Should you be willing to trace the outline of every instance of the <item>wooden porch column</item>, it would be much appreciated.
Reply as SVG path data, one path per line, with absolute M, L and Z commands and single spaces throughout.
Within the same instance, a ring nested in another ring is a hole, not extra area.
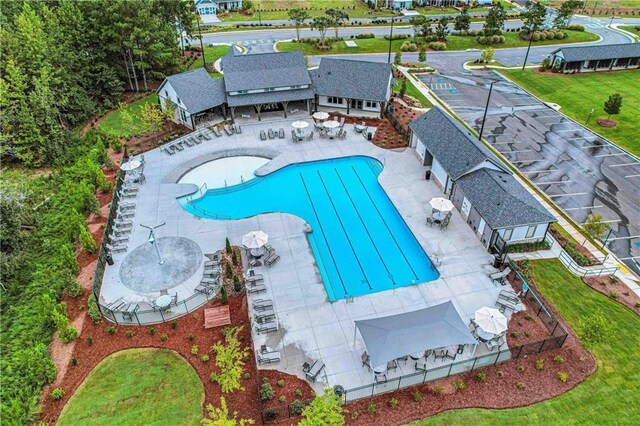
M 231 115 L 231 119 L 234 124 L 235 124 L 235 108 L 237 108 L 232 106 L 230 109 Z
M 282 102 L 284 109 L 284 117 L 286 120 L 287 116 L 287 110 L 289 102 L 290 101 L 284 101 Z
M 222 115 L 223 115 L 224 120 L 228 119 L 227 118 L 226 109 L 225 104 L 221 104 Z
M 256 107 L 258 115 L 258 118 L 260 122 L 261 120 L 261 104 L 257 104 Z
M 306 101 L 306 111 L 310 113 L 311 116 L 311 109 L 310 105 L 311 101 L 312 100 L 308 99 Z
M 382 120 L 384 112 L 384 111 L 386 107 L 387 102 L 381 102 L 380 105 L 381 105 L 380 110 L 380 117 Z
M 347 98 L 345 98 L 347 103 L 347 115 L 351 114 L 350 113 L 350 107 L 351 99 Z

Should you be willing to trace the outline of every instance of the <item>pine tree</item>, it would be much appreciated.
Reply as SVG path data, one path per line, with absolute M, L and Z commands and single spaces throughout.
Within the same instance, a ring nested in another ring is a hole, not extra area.
M 607 119 L 610 119 L 610 116 L 613 115 L 619 114 L 622 106 L 622 97 L 619 93 L 615 93 L 610 95 L 608 99 L 604 104 L 604 110 L 608 115 Z
M 394 65 L 398 66 L 401 65 L 402 61 L 402 53 L 403 52 L 399 51 L 395 53 L 394 61 Z

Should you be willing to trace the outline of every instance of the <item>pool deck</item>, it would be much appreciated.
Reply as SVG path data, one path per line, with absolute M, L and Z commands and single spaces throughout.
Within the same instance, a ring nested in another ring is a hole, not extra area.
M 152 302 L 160 293 L 137 294 L 119 282 L 119 267 L 126 255 L 139 245 L 147 243 L 148 232 L 138 225 L 167 224 L 157 230 L 157 237 L 180 235 L 194 239 L 206 254 L 223 248 L 226 236 L 235 245 L 241 245 L 241 237 L 249 231 L 261 230 L 269 234 L 269 242 L 282 258 L 270 268 L 259 267 L 256 272 L 264 275 L 267 292 L 249 298 L 272 298 L 280 327 L 278 332 L 259 334 L 252 330 L 255 348 L 265 345 L 281 352 L 281 362 L 260 368 L 273 368 L 303 377 L 302 364 L 320 358 L 327 368 L 314 386 L 319 392 L 325 383 L 343 386 L 348 389 L 372 383 L 374 375 L 361 365 L 360 356 L 365 349 L 361 336 L 354 336 L 354 320 L 385 316 L 412 311 L 451 300 L 465 322 L 481 307 L 494 305 L 501 288 L 491 282 L 487 275 L 495 271 L 491 266 L 492 258 L 455 209 L 447 230 L 427 226 L 425 220 L 430 210 L 428 200 L 443 194 L 434 183 L 424 179 L 425 172 L 412 149 L 387 150 L 376 147 L 347 125 L 348 136 L 344 141 L 321 139 L 294 144 L 289 138 L 260 141 L 259 132 L 270 127 L 290 129 L 291 119 L 242 125 L 242 134 L 215 138 L 171 156 L 158 149 L 145 153 L 145 183 L 132 201 L 137 204 L 128 253 L 114 254 L 115 265 L 106 267 L 100 302 L 108 303 L 121 298 L 127 301 Z M 263 155 L 275 158 L 256 171 L 256 175 L 264 175 L 292 163 L 356 155 L 366 155 L 380 160 L 384 165 L 379 181 L 427 254 L 434 259 L 440 275 L 439 279 L 426 283 L 330 303 L 304 232 L 306 222 L 289 214 L 272 213 L 241 220 L 222 221 L 202 219 L 185 212 L 175 198 L 194 191 L 196 186 L 176 184 L 177 179 L 188 170 L 211 159 L 240 154 L 245 155 Z M 195 274 L 168 292 L 178 294 L 179 301 L 192 295 L 201 277 L 202 267 Z M 413 364 L 400 362 L 398 370 L 388 374 L 388 378 L 415 372 Z M 455 362 L 473 356 L 470 347 Z M 478 347 L 475 356 L 489 352 L 483 345 Z M 446 363 L 429 358 L 429 363 L 440 366 Z

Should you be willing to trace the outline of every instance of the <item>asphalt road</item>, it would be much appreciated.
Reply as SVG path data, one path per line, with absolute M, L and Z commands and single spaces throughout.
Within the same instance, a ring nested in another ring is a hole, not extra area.
M 438 71 L 435 75 L 422 77 L 423 81 L 464 121 L 479 131 L 491 81 L 499 81 L 494 87 L 484 133 L 485 139 L 490 143 L 569 215 L 582 224 L 589 213 L 600 213 L 612 226 L 609 248 L 630 267 L 640 274 L 640 267 L 633 258 L 640 259 L 640 166 L 640 160 L 594 134 L 580 124 L 566 118 L 493 72 L 466 71 L 462 65 L 479 57 L 478 51 L 452 52 L 428 52 L 427 63 Z M 234 42 L 244 45 L 250 52 L 273 51 L 273 42 L 296 37 L 294 30 L 276 30 L 272 31 L 225 33 L 205 36 L 205 42 Z M 609 18 L 574 17 L 573 23 L 582 24 L 603 38 L 599 43 L 608 44 L 631 42 L 628 37 L 606 28 Z M 522 65 L 526 52 L 525 48 L 496 49 L 495 59 L 507 65 Z M 558 46 L 541 46 L 531 48 L 527 64 L 538 63 Z M 386 62 L 388 54 L 363 54 L 359 55 L 339 55 L 338 57 Z M 373 32 L 380 35 L 388 33 L 388 28 L 342 29 L 339 34 L 346 36 L 363 32 Z M 640 24 L 640 19 L 619 19 L 615 23 Z M 417 53 L 404 53 L 404 61 L 417 61 Z M 411 26 L 394 28 L 395 33 L 412 33 Z M 310 58 L 311 65 L 317 65 L 322 57 L 315 56 Z M 304 29 L 301 36 L 305 37 L 318 34 Z M 520 22 L 511 22 L 507 24 L 519 28 Z

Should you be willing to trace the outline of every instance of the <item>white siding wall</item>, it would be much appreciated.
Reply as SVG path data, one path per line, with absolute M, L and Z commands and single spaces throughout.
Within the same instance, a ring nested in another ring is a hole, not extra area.
M 164 106 L 164 102 L 167 97 L 176 105 L 176 113 L 174 121 L 175 121 L 184 125 L 191 129 L 192 128 L 191 123 L 190 113 L 186 110 L 186 106 L 182 102 L 178 102 L 178 98 L 177 94 L 171 85 L 168 81 L 163 84 L 158 92 L 158 95 L 161 108 Z
M 447 181 L 447 175 L 446 173 L 435 157 L 433 158 L 432 169 L 432 174 L 438 181 L 443 188 L 444 188 Z
M 318 101 L 319 105 L 324 106 L 333 107 L 337 107 L 335 106 L 346 108 L 346 101 L 343 97 L 341 104 L 329 103 L 328 101 L 328 97 L 326 96 L 319 96 Z
M 514 243 L 519 241 L 534 240 L 539 240 L 543 238 L 545 234 L 547 228 L 547 224 L 538 224 L 535 231 L 534 235 L 530 238 L 526 238 L 528 226 L 524 226 L 518 227 L 513 228 L 513 232 L 511 238 L 506 242 L 510 243 Z M 504 237 L 505 229 L 499 229 L 498 232 L 502 238 Z
M 421 163 L 424 164 L 426 153 L 426 148 L 425 146 L 419 138 L 413 132 L 412 136 L 412 140 L 411 143 L 412 147 L 414 147 L 416 152 L 421 160 L 422 160 Z

